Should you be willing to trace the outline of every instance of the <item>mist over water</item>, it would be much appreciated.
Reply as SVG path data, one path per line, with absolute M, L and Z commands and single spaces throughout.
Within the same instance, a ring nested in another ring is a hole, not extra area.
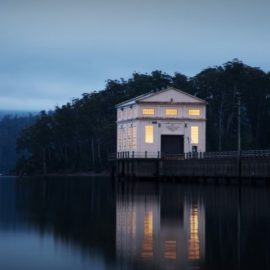
M 108 178 L 68 178 L 26 179 L 6 178 L 0 177 L 0 269 L 8 269 L 108 269 L 268 269 L 270 265 L 270 233 L 268 229 L 270 224 L 270 191 L 266 186 L 258 187 L 216 186 L 182 185 L 174 183 L 114 183 Z

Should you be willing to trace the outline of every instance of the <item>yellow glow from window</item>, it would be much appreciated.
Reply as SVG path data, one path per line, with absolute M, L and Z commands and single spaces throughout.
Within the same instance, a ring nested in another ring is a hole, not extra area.
M 191 143 L 194 144 L 198 144 L 199 142 L 199 127 L 197 126 L 191 126 Z
M 200 116 L 201 112 L 200 113 L 200 109 L 189 109 L 189 116 Z
M 171 116 L 176 116 L 177 114 L 177 109 L 166 109 L 165 112 L 166 115 Z
M 154 131 L 153 129 L 153 125 L 149 125 L 145 126 L 145 143 L 153 143 L 154 139 L 153 136 L 153 131 Z
M 155 109 L 153 108 L 146 108 L 144 109 L 143 110 L 143 115 L 154 115 L 155 113 Z

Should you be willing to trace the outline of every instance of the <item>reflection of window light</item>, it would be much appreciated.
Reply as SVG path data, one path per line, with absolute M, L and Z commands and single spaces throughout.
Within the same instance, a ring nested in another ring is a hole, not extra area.
M 143 241 L 142 252 L 141 254 L 143 258 L 148 258 L 153 256 L 153 213 L 152 211 L 148 211 L 145 216 L 144 219 L 144 237 Z
M 132 234 L 134 238 L 136 235 L 136 212 L 137 211 L 133 210 L 132 215 Z
M 167 240 L 166 242 L 165 240 L 164 255 L 165 259 L 169 259 L 174 260 L 176 259 L 176 241 L 174 240 Z
M 143 115 L 154 115 L 155 111 L 154 108 L 147 108 L 143 109 Z
M 191 126 L 191 144 L 198 144 L 199 142 L 199 127 L 197 126 Z
M 177 109 L 166 109 L 165 112 L 166 115 L 171 116 L 176 116 L 177 114 Z
M 200 116 L 200 109 L 189 109 L 188 113 L 190 117 L 191 116 Z
M 153 135 L 153 125 L 148 125 L 146 126 L 145 127 L 145 143 L 153 143 L 154 140 Z
M 191 260 L 196 260 L 200 259 L 200 248 L 199 229 L 199 217 L 198 208 L 196 207 L 192 207 L 190 213 L 190 232 L 188 244 L 188 258 Z

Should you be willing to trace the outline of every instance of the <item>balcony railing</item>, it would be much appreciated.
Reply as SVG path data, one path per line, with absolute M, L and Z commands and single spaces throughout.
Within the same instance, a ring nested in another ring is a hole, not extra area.
M 145 151 L 143 152 L 127 151 L 124 152 L 110 153 L 108 157 L 109 160 L 124 159 L 157 159 L 176 160 L 199 159 L 211 159 L 234 158 L 238 158 L 238 151 L 212 152 L 191 152 L 180 154 L 170 154 L 159 152 L 151 152 Z M 240 156 L 242 158 L 266 158 L 266 157 L 270 158 L 270 150 L 244 150 L 246 151 L 241 151 Z

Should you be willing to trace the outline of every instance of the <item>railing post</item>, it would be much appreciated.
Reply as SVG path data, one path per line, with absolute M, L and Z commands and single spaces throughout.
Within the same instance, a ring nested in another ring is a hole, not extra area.
M 160 151 L 158 151 L 158 160 L 160 157 Z
M 145 151 L 145 158 L 147 158 L 147 151 Z
M 134 151 L 132 151 L 132 157 L 134 160 Z

